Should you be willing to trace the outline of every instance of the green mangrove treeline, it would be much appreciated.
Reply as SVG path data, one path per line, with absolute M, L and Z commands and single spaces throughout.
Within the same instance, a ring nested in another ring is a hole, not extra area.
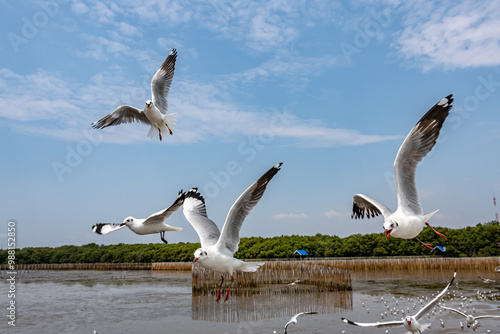
M 390 237 L 387 241 L 382 233 L 362 235 L 358 234 L 343 238 L 333 236 L 318 234 L 314 236 L 300 236 L 296 235 L 267 238 L 257 237 L 241 238 L 239 249 L 235 256 L 241 259 L 272 258 L 290 258 L 295 250 L 300 249 L 306 250 L 313 257 L 353 257 L 429 255 L 429 251 L 414 240 L 404 240 Z M 200 245 L 199 243 L 155 244 L 131 244 L 99 245 L 92 243 L 81 246 L 41 247 L 28 247 L 16 250 L 16 264 L 72 263 L 139 263 L 166 262 L 179 262 L 192 261 L 194 252 Z M 500 256 L 500 224 L 494 221 L 487 223 L 461 229 L 452 229 L 441 227 L 436 228 L 447 236 L 447 240 L 440 238 L 429 228 L 425 228 L 419 236 L 420 240 L 428 243 L 447 247 L 446 257 Z M 0 263 L 7 263 L 8 250 L 0 250 Z M 435 255 L 443 255 L 439 251 Z

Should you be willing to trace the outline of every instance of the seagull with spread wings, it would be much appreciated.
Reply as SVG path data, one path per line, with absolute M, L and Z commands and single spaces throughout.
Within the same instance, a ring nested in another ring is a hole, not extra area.
M 239 233 L 244 220 L 251 210 L 259 201 L 263 195 L 268 183 L 276 174 L 280 170 L 281 162 L 270 169 L 240 195 L 230 209 L 221 232 L 215 223 L 208 218 L 205 205 L 205 201 L 201 194 L 194 188 L 190 189 L 186 194 L 183 207 L 183 212 L 187 220 L 193 227 L 196 231 L 200 239 L 201 247 L 194 252 L 194 262 L 198 263 L 207 269 L 231 276 L 231 283 L 228 288 L 224 300 L 228 300 L 231 286 L 234 280 L 233 275 L 234 271 L 255 272 L 265 262 L 245 262 L 233 257 L 234 253 L 238 250 L 239 240 Z M 217 301 L 221 299 L 221 294 L 220 290 L 224 281 L 223 275 L 221 275 L 221 282 L 217 294 Z
M 287 329 L 289 325 L 293 323 L 296 324 L 297 324 L 297 318 L 302 315 L 318 314 L 316 313 L 318 312 L 301 312 L 296 314 L 285 324 L 284 329 L 284 334 L 287 334 Z
M 125 218 L 123 222 L 118 224 L 112 223 L 99 223 L 93 226 L 92 229 L 95 233 L 104 235 L 122 228 L 126 226 L 138 235 L 142 235 L 160 233 L 161 240 L 166 244 L 168 244 L 167 240 L 164 237 L 166 231 L 179 231 L 183 228 L 168 225 L 165 222 L 170 216 L 182 206 L 185 198 L 185 193 L 181 190 L 173 204 L 167 209 L 154 213 L 145 219 L 138 219 L 130 216 Z
M 127 123 L 139 122 L 151 127 L 147 137 L 162 139 L 162 134 L 173 134 L 172 130 L 175 126 L 177 119 L 176 113 L 166 114 L 168 108 L 167 99 L 174 74 L 177 52 L 174 48 L 153 77 L 151 83 L 152 100 L 146 101 L 144 110 L 134 107 L 126 105 L 120 106 L 108 115 L 91 124 L 93 128 L 100 129 L 111 126 Z
M 454 312 L 466 318 L 467 327 L 469 327 L 473 326 L 476 321 L 480 319 L 493 318 L 500 318 L 500 315 L 486 315 L 474 316 L 469 314 L 469 315 L 458 310 L 453 308 L 442 306 L 441 307 L 441 308 Z
M 444 289 L 432 300 L 426 305 L 422 308 L 413 316 L 408 315 L 404 319 L 397 321 L 393 321 L 370 323 L 360 323 L 351 321 L 345 318 L 340 318 L 346 323 L 352 325 L 364 327 L 371 327 L 382 328 L 404 326 L 409 332 L 407 333 L 421 333 L 431 325 L 430 323 L 422 324 L 419 321 L 427 314 L 436 306 L 452 284 L 456 276 L 456 271 L 455 271 L 452 279 Z
M 397 210 L 394 212 L 376 200 L 362 194 L 356 194 L 353 199 L 353 210 L 352 215 L 355 219 L 367 217 L 374 217 L 381 214 L 385 217 L 383 225 L 386 239 L 390 236 L 405 239 L 414 239 L 422 244 L 428 249 L 432 251 L 433 247 L 416 238 L 426 225 L 441 237 L 447 239 L 444 235 L 433 228 L 427 222 L 437 211 L 424 215 L 418 196 L 415 181 L 415 176 L 417 165 L 431 150 L 437 141 L 441 128 L 451 109 L 453 100 L 452 94 L 441 100 L 428 111 L 412 129 L 401 146 L 394 162 L 394 166 L 398 204 Z

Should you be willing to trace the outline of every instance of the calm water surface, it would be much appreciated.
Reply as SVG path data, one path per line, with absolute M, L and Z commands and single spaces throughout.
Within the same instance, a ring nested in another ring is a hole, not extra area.
M 343 323 L 339 318 L 343 317 L 362 322 L 374 322 L 382 320 L 381 316 L 386 310 L 384 300 L 390 308 L 408 309 L 413 315 L 420 306 L 413 310 L 414 301 L 409 301 L 408 297 L 426 296 L 430 297 L 443 289 L 452 277 L 452 272 L 430 272 L 352 273 L 353 291 L 344 293 L 323 293 L 284 295 L 261 295 L 250 297 L 231 296 L 230 301 L 216 303 L 214 296 L 191 296 L 191 272 L 111 271 L 24 271 L 17 274 L 16 289 L 16 327 L 7 326 L 6 310 L 0 324 L 0 333 L 91 333 L 95 330 L 100 334 L 125 333 L 274 333 L 282 333 L 284 325 L 294 313 L 305 311 L 318 311 L 318 315 L 302 316 L 296 325 L 290 325 L 288 333 L 343 333 L 349 334 L 368 333 L 385 333 L 385 329 L 355 327 Z M 500 274 L 481 272 L 468 273 L 458 272 L 456 282 L 450 290 L 455 295 L 455 299 L 445 298 L 446 305 L 457 309 L 464 297 L 470 306 L 470 313 L 475 306 L 476 314 L 500 314 L 499 283 L 484 284 L 477 276 L 500 280 Z M 446 312 L 435 314 L 422 322 L 432 322 L 432 327 L 424 333 L 461 333 L 459 322 L 464 320 L 460 316 Z M 496 319 L 483 319 L 477 333 L 484 333 L 489 329 L 493 333 L 500 334 L 500 321 Z M 6 276 L 2 272 L 0 304 L 8 306 Z M 406 333 L 403 327 L 389 329 L 389 333 Z M 478 291 L 487 294 L 488 299 L 481 301 L 477 298 Z M 384 320 L 400 319 L 402 315 L 393 316 L 389 314 Z M 444 320 L 445 328 L 440 327 L 440 318 Z M 465 328 L 464 332 L 473 332 Z M 397 307 L 394 299 L 398 299 Z

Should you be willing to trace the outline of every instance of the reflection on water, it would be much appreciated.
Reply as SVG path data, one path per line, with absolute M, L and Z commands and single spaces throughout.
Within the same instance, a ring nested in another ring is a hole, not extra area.
M 262 294 L 250 296 L 237 296 L 231 295 L 230 300 L 226 302 L 222 301 L 216 302 L 214 296 L 200 295 L 192 295 L 192 319 L 219 322 L 242 322 L 257 321 L 265 319 L 281 317 L 290 317 L 297 313 L 307 311 L 314 311 L 323 314 L 332 314 L 352 310 L 352 291 L 341 292 L 305 293 L 283 294 Z

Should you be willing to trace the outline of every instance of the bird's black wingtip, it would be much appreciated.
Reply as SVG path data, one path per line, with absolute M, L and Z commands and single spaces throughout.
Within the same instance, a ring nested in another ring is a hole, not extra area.
M 449 95 L 442 99 L 437 103 L 438 106 L 447 107 L 451 107 L 452 102 L 454 101 L 453 96 L 453 94 L 449 94 Z
M 198 188 L 197 187 L 193 187 L 185 194 L 185 198 L 192 198 L 201 200 L 204 204 L 205 202 L 205 200 L 203 196 L 198 192 Z
M 97 224 L 92 226 L 92 229 L 95 233 L 103 235 L 102 234 L 102 228 L 104 225 L 103 223 L 99 223 Z
M 177 200 L 177 201 L 180 200 L 184 200 L 186 196 L 186 194 L 183 190 L 182 188 L 178 193 Z

